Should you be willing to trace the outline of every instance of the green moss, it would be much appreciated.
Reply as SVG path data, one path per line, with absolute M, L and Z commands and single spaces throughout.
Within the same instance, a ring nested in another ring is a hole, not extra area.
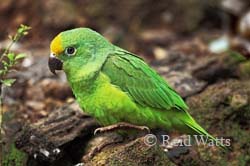
M 25 153 L 22 152 L 17 149 L 16 148 L 14 144 L 13 143 L 10 147 L 9 152 L 3 155 L 3 161 L 2 166 L 25 166 L 26 161 L 26 157 L 27 157 Z
M 239 67 L 240 76 L 243 78 L 250 78 L 250 61 L 246 61 L 246 62 L 240 64 Z
M 239 165 L 242 165 L 240 166 L 246 165 L 250 163 L 250 156 L 248 155 L 240 155 L 239 158 Z
M 250 87 L 249 80 L 244 81 L 230 80 L 228 81 L 209 86 L 206 90 L 195 96 L 190 97 L 187 101 L 190 108 L 190 112 L 193 117 L 206 129 L 213 135 L 222 137 L 228 139 L 230 138 L 230 142 L 232 150 L 233 151 L 225 154 L 218 148 L 205 147 L 199 146 L 198 150 L 201 156 L 201 159 L 206 162 L 207 165 L 228 165 L 229 162 L 231 166 L 232 165 L 247 165 L 244 163 L 249 163 L 250 145 L 249 141 L 250 139 L 249 130 L 250 120 L 249 122 L 250 114 Z

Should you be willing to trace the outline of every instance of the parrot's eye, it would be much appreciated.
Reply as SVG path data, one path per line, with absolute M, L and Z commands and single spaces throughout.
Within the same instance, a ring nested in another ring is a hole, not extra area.
M 76 51 L 77 50 L 73 47 L 67 47 L 65 50 L 65 54 L 69 56 L 75 55 Z

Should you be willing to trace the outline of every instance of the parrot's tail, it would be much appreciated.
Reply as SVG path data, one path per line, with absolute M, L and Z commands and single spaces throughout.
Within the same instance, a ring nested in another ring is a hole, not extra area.
M 193 131 L 200 136 L 204 136 L 215 143 L 215 145 L 217 145 L 223 149 L 224 151 L 228 151 L 228 146 L 227 148 L 224 144 L 223 146 L 223 143 L 215 138 L 206 131 L 197 123 L 194 120 L 190 122 L 185 122 L 186 125 Z

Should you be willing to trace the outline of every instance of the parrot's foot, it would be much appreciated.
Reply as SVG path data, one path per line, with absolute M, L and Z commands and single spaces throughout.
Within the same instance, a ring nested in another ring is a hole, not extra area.
M 117 129 L 134 129 L 144 131 L 146 130 L 149 134 L 150 133 L 150 129 L 146 126 L 139 126 L 128 123 L 122 122 L 112 125 L 104 127 L 98 128 L 94 131 L 94 135 L 98 134 L 96 133 L 101 133 L 111 131 L 113 131 Z

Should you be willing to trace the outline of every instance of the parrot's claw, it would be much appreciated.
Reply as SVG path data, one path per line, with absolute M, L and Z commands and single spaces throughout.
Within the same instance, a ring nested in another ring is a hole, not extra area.
M 141 129 L 144 130 L 148 133 L 150 133 L 150 129 L 146 126 L 139 126 L 143 128 Z
M 94 135 L 98 135 L 96 134 L 99 133 L 101 128 L 97 128 L 96 130 L 95 128 Z
M 139 126 L 128 123 L 122 122 L 120 123 L 119 123 L 112 125 L 104 127 L 98 128 L 94 131 L 94 135 L 98 134 L 96 133 L 101 133 L 109 131 L 113 131 L 117 129 L 134 129 L 143 131 L 147 131 L 147 133 L 150 133 L 150 129 L 146 126 Z

